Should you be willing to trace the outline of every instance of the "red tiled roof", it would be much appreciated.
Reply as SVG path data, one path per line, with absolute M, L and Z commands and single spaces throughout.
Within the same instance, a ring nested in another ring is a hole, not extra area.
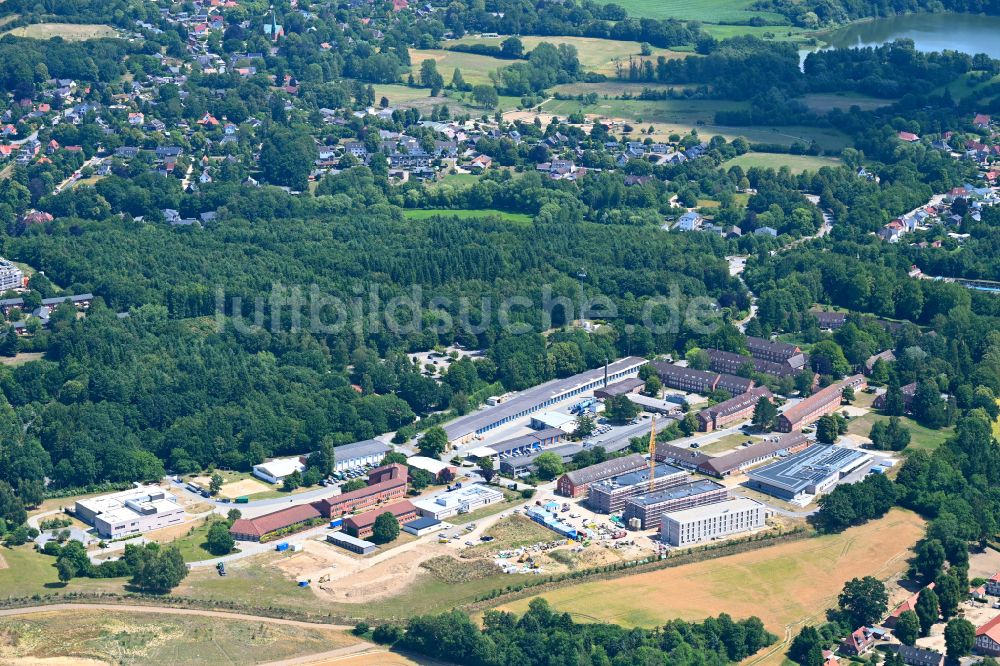
M 384 513 L 388 512 L 397 517 L 404 515 L 408 513 L 416 512 L 416 507 L 408 500 L 403 500 L 384 507 L 379 507 L 346 519 L 344 522 L 345 527 L 350 527 L 354 529 L 360 529 L 373 525 L 378 517 Z
M 919 595 L 922 590 L 920 590 L 909 597 L 897 606 L 890 615 L 890 617 L 897 618 L 904 612 L 909 611 L 915 611 Z M 932 582 L 923 589 L 934 589 L 936 583 Z
M 976 629 L 976 636 L 985 635 L 996 642 L 1000 643 L 1000 616 L 995 617 L 985 624 Z
M 229 530 L 233 534 L 246 534 L 260 537 L 266 534 L 316 518 L 322 517 L 321 513 L 312 504 L 304 504 L 286 508 L 269 514 L 250 519 L 237 519 Z
M 860 375 L 854 375 L 824 388 L 807 398 L 794 405 L 781 414 L 788 421 L 794 424 L 807 416 L 820 406 L 825 405 L 834 400 L 839 401 L 845 387 L 859 381 Z

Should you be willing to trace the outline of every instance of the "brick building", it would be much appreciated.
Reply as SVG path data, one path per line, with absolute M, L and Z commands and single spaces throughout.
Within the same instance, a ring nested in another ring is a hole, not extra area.
M 732 398 L 700 411 L 697 415 L 700 431 L 709 432 L 725 427 L 731 424 L 746 420 L 752 417 L 756 406 L 761 398 L 772 400 L 773 395 L 766 385 L 752 389 Z
M 867 382 L 863 375 L 858 374 L 847 378 L 841 381 L 826 387 L 809 397 L 792 406 L 779 415 L 776 425 L 776 430 L 783 432 L 789 432 L 800 430 L 814 422 L 823 416 L 834 412 L 840 407 L 843 390 L 849 386 L 855 390 L 862 389 L 867 386 Z
M 785 364 L 795 368 L 802 368 L 806 363 L 806 357 L 798 346 L 770 339 L 748 336 L 746 340 L 748 350 L 753 357 L 762 360 Z
M 667 362 L 651 362 L 665 387 L 698 393 L 708 393 L 717 389 L 723 389 L 734 395 L 742 394 L 754 386 L 753 380 L 733 375 L 697 370 L 668 363 Z
M 283 530 L 307 527 L 322 517 L 320 511 L 312 504 L 304 504 L 290 507 L 255 518 L 249 519 L 236 519 L 230 529 L 230 533 L 235 540 L 248 541 L 261 541 L 268 535 Z
M 799 452 L 808 447 L 811 443 L 803 433 L 795 432 L 784 435 L 777 439 L 763 442 L 740 448 L 720 456 L 712 457 L 698 465 L 697 470 L 704 474 L 721 478 L 733 473 L 741 471 L 782 454 L 791 454 Z
M 639 454 L 632 454 L 619 458 L 617 458 L 566 473 L 557 481 L 557 494 L 568 497 L 582 497 L 587 495 L 591 484 L 619 475 L 643 468 L 648 464 L 645 458 Z
M 781 378 L 794 376 L 800 371 L 801 367 L 796 368 L 786 363 L 780 363 L 715 349 L 705 350 L 709 358 L 710 370 L 721 373 L 737 374 L 748 365 L 757 373 L 766 374 Z
M 363 513 L 344 519 L 343 530 L 347 533 L 359 539 L 366 539 L 372 535 L 375 522 L 378 517 L 387 512 L 393 515 L 401 526 L 420 517 L 418 509 L 407 499 L 399 502 L 367 511 Z
M 406 466 L 397 463 L 370 470 L 368 477 L 368 487 L 322 499 L 314 503 L 325 518 L 335 518 L 347 513 L 370 508 L 382 503 L 405 498 L 408 475 Z

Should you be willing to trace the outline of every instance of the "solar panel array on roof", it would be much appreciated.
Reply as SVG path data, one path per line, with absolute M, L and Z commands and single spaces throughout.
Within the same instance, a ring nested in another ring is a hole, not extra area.
M 821 445 L 817 444 L 809 447 L 802 452 L 748 473 L 752 485 L 764 486 L 764 489 L 773 488 L 788 494 L 795 495 L 802 493 L 866 459 L 871 458 L 869 453 L 832 445 Z

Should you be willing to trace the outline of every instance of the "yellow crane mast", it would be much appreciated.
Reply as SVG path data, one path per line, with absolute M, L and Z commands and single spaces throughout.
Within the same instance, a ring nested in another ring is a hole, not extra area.
M 652 423 L 649 444 L 649 454 L 650 458 L 649 463 L 649 491 L 652 492 L 654 488 L 655 464 L 656 428 L 656 418 L 654 414 L 652 418 Z

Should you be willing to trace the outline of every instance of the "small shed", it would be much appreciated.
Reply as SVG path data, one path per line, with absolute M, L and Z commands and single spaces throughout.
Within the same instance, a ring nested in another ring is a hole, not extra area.
M 402 526 L 403 531 L 419 537 L 445 528 L 444 522 L 436 519 L 427 517 L 420 517 Z
M 355 553 L 365 555 L 372 553 L 378 549 L 377 545 L 371 542 L 357 538 L 343 532 L 328 533 L 326 538 L 328 542 Z

